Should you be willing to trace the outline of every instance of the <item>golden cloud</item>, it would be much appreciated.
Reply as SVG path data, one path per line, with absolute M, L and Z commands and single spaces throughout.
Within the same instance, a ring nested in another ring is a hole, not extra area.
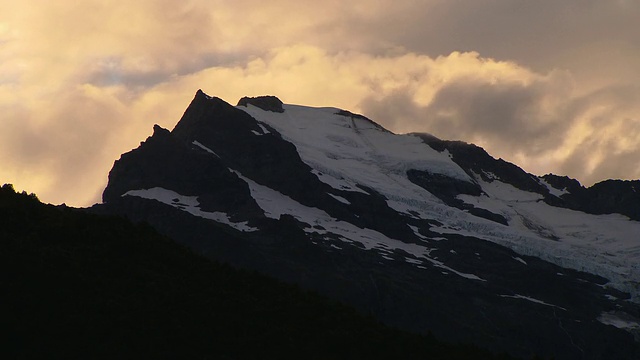
M 593 68 L 594 77 L 577 78 L 571 69 L 541 71 L 514 61 L 504 61 L 482 56 L 483 51 L 449 51 L 435 55 L 421 49 L 437 48 L 443 43 L 432 34 L 448 35 L 454 44 L 467 27 L 453 29 L 438 19 L 446 13 L 454 17 L 467 16 L 454 8 L 457 2 L 425 1 L 418 6 L 413 2 L 375 3 L 361 1 L 310 3 L 288 0 L 258 3 L 254 0 L 235 1 L 232 6 L 223 1 L 82 1 L 33 1 L 0 3 L 0 109 L 3 131 L 0 135 L 0 181 L 13 182 L 17 187 L 38 193 L 44 201 L 84 206 L 97 202 L 113 160 L 149 135 L 154 122 L 171 129 L 198 88 L 233 103 L 243 96 L 274 94 L 286 102 L 317 106 L 335 106 L 363 113 L 396 132 L 420 131 L 479 143 L 495 155 L 518 162 L 530 171 L 568 174 L 588 183 L 607 177 L 640 177 L 640 170 L 632 158 L 640 154 L 640 89 L 624 85 L 630 71 Z M 564 64 L 588 64 L 563 51 Z M 627 64 L 610 51 L 612 64 Z M 577 20 L 590 25 L 591 15 Z M 627 54 L 634 50 L 627 45 L 619 47 Z M 591 47 L 583 45 L 583 60 Z M 576 65 L 577 74 L 588 73 Z

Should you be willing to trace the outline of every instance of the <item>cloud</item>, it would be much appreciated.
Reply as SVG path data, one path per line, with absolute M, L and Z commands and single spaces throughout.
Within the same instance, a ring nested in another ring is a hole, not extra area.
M 582 95 L 571 86 L 571 78 L 565 73 L 552 72 L 544 76 L 525 72 L 526 81 L 516 81 L 482 77 L 457 79 L 437 88 L 432 100 L 422 106 L 415 90 L 406 88 L 397 90 L 384 97 L 373 96 L 363 100 L 362 107 L 364 112 L 374 118 L 391 118 L 390 127 L 408 132 L 428 132 L 444 139 L 460 139 L 481 145 L 496 157 L 501 157 L 522 166 L 527 170 L 540 175 L 550 172 L 574 177 L 589 185 L 608 178 L 640 178 L 640 112 L 640 86 L 610 87 Z
M 458 0 L 320 2 L 239 0 L 231 4 L 223 0 L 159 1 L 46 1 L 1 2 L 0 8 L 0 181 L 15 183 L 16 187 L 37 193 L 46 201 L 86 206 L 98 200 L 112 162 L 149 135 L 154 122 L 171 129 L 199 87 L 232 103 L 244 95 L 274 94 L 286 102 L 318 106 L 335 106 L 364 113 L 395 132 L 423 131 L 443 137 L 480 143 L 492 154 L 517 162 L 535 173 L 555 172 L 572 176 L 588 183 L 610 177 L 640 177 L 640 171 L 634 161 L 640 147 L 639 115 L 640 51 L 635 35 L 640 9 L 629 1 L 540 1 L 533 4 L 503 0 L 470 3 Z
M 59 202 L 70 201 L 86 203 L 93 196 L 77 191 L 91 184 L 104 183 L 103 178 L 106 174 L 100 175 L 91 169 L 95 163 L 104 161 L 104 151 L 109 139 L 119 128 L 118 120 L 123 110 L 110 96 L 90 88 L 79 88 L 52 99 L 34 99 L 24 107 L 19 107 L 12 112 L 4 112 L 3 125 L 6 130 L 1 136 L 0 148 L 2 167 L 0 173 L 4 181 L 15 179 L 38 188 L 50 201 Z
M 640 86 L 626 86 L 624 87 L 611 87 L 594 92 L 573 101 L 574 113 L 577 120 L 570 140 L 566 141 L 567 146 L 558 153 L 564 153 L 558 162 L 558 172 L 571 174 L 589 184 L 610 178 L 631 179 L 640 179 L 640 146 Z
M 395 90 L 387 96 L 374 95 L 363 100 L 361 104 L 364 112 L 375 118 L 391 118 L 390 126 L 401 132 L 428 132 L 445 139 L 459 139 L 485 146 L 499 155 L 519 153 L 527 157 L 546 155 L 562 143 L 575 119 L 566 116 L 570 103 L 563 100 L 571 97 L 573 92 L 572 79 L 567 73 L 556 71 L 541 75 L 510 62 L 502 62 L 484 58 L 475 53 L 453 53 L 447 57 L 441 57 L 429 67 L 423 76 L 424 80 L 419 82 L 420 86 L 429 88 L 428 96 L 418 87 L 406 87 Z M 513 156 L 506 156 L 514 161 Z
M 563 108 L 566 104 L 555 102 L 556 97 L 570 95 L 558 81 L 553 76 L 534 80 L 530 83 L 507 81 L 490 82 L 485 79 L 468 80 L 464 79 L 458 80 L 446 85 L 440 89 L 432 101 L 425 109 L 426 127 L 446 138 L 459 138 L 491 144 L 495 147 L 514 152 L 523 151 L 530 155 L 538 155 L 546 152 L 565 137 L 572 123 L 572 119 L 564 117 Z

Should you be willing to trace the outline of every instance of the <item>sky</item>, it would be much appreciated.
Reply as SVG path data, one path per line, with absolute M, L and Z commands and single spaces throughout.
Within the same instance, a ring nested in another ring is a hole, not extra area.
M 0 183 L 13 183 L 16 189 L 36 193 L 43 202 L 85 207 L 100 201 L 113 162 L 151 135 L 154 123 L 172 130 L 198 89 L 235 105 L 242 96 L 277 95 L 284 103 L 337 107 L 361 113 L 396 133 L 426 132 L 443 139 L 467 141 L 484 147 L 492 156 L 510 161 L 537 175 L 552 173 L 574 177 L 586 186 L 609 178 L 640 179 L 640 0 L 381 0 L 377 1 L 233 0 L 141 0 L 133 1 L 82 0 L 0 1 Z

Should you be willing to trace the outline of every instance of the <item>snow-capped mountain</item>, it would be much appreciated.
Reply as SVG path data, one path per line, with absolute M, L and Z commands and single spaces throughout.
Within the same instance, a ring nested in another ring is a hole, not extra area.
M 147 221 L 162 232 L 208 256 L 244 268 L 255 269 L 351 304 L 389 324 L 415 331 L 430 332 L 445 340 L 472 342 L 491 349 L 521 356 L 539 355 L 560 358 L 638 358 L 640 354 L 640 194 L 640 181 L 607 181 L 586 189 L 573 179 L 551 175 L 536 177 L 505 161 L 494 159 L 479 147 L 461 142 L 443 141 L 427 134 L 395 135 L 365 117 L 339 109 L 286 105 L 274 97 L 242 98 L 236 107 L 199 91 L 172 132 L 155 125 L 153 135 L 115 163 L 97 211 L 123 214 L 133 219 Z

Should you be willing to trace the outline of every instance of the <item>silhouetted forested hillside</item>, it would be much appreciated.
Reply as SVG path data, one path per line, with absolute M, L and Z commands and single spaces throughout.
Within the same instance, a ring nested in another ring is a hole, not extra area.
M 0 356 L 5 359 L 38 357 L 57 358 L 213 358 L 217 359 L 298 358 L 309 359 L 364 358 L 483 359 L 494 358 L 491 354 L 471 346 L 457 346 L 440 343 L 433 338 L 409 334 L 385 327 L 370 318 L 363 317 L 350 308 L 253 273 L 243 272 L 205 259 L 159 235 L 149 226 L 133 224 L 121 218 L 99 216 L 63 206 L 57 207 L 40 203 L 35 195 L 15 193 L 11 185 L 0 188 L 0 254 L 2 294 L 1 323 L 10 337 L 4 339 Z

